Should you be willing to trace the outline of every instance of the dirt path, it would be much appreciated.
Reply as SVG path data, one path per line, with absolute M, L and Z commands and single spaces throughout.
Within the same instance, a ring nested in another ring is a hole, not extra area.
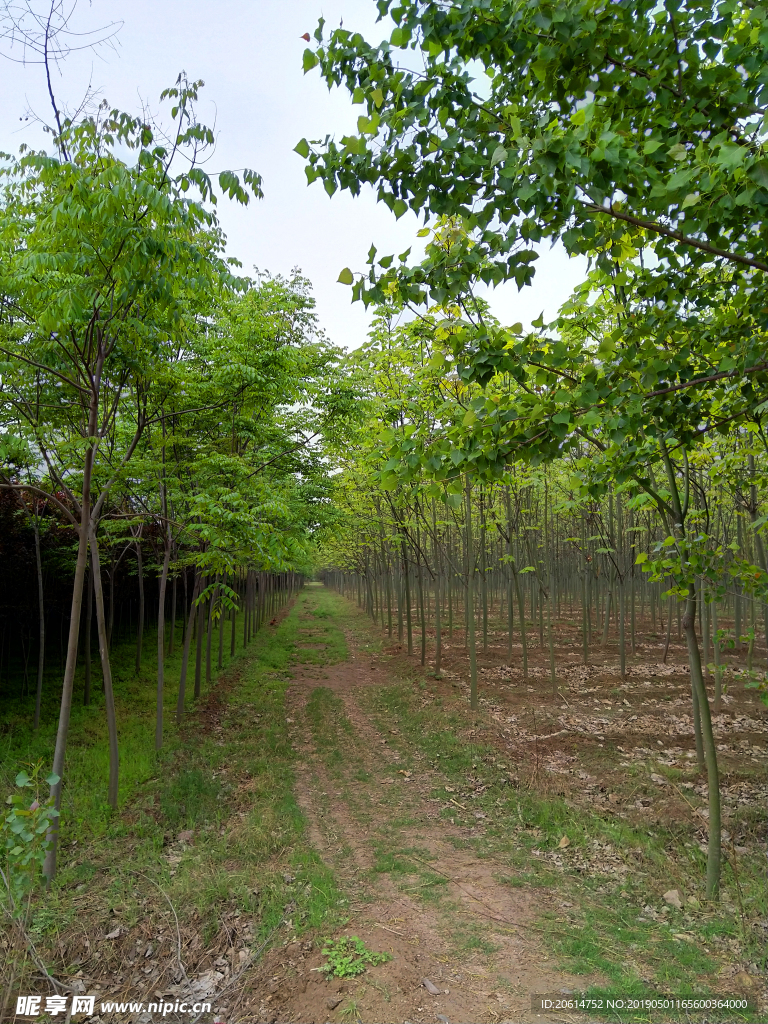
M 536 934 L 535 917 L 552 896 L 514 884 L 509 866 L 477 852 L 471 841 L 474 830 L 455 825 L 446 816 L 455 800 L 433 796 L 437 787 L 445 789 L 445 780 L 416 749 L 404 749 L 401 735 L 369 710 L 373 689 L 388 683 L 386 667 L 360 645 L 365 638 L 346 632 L 348 659 L 333 665 L 321 665 L 327 647 L 315 616 L 317 597 L 310 592 L 299 613 L 303 649 L 316 664 L 297 664 L 286 702 L 292 741 L 300 759 L 297 774 L 297 798 L 309 824 L 310 839 L 324 861 L 335 873 L 349 903 L 349 922 L 338 934 L 358 935 L 371 950 L 390 953 L 393 959 L 356 979 L 325 981 L 317 969 L 323 960 L 299 942 L 270 957 L 271 989 L 262 1009 L 263 1019 L 316 1022 L 333 1020 L 450 1022 L 553 1021 L 568 1018 L 531 1011 L 531 994 L 583 990 L 592 979 L 564 975 L 551 966 Z

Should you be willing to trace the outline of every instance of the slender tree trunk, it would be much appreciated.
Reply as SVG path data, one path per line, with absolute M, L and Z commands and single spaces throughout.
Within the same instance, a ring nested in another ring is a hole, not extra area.
M 768 564 L 763 537 L 755 525 L 758 517 L 758 503 L 756 486 L 753 481 L 750 485 L 750 513 L 758 563 L 763 572 L 768 572 Z M 766 654 L 768 658 L 768 602 L 761 602 L 763 614 L 763 629 L 766 646 Z M 749 463 L 750 477 L 754 482 L 755 468 L 754 456 L 749 454 Z
M 506 587 L 508 640 L 507 649 L 507 660 L 510 665 L 512 661 L 513 639 L 514 613 L 514 605 L 513 594 L 514 588 L 512 558 L 512 535 L 510 517 L 508 514 L 507 523 L 508 536 L 506 548 L 507 560 Z M 508 488 L 507 490 L 507 500 L 508 498 Z
M 398 572 L 397 587 L 397 602 L 398 624 L 398 641 L 401 645 L 403 641 L 403 629 L 404 577 L 402 572 Z
M 721 713 L 722 693 L 722 673 L 721 654 L 718 630 L 717 602 L 713 600 L 712 607 L 713 629 L 713 649 L 715 669 L 715 688 L 714 711 L 716 715 Z
M 199 700 L 201 693 L 203 639 L 205 615 L 205 602 L 200 602 L 198 609 L 198 614 L 196 626 L 196 655 L 194 685 L 194 698 Z
M 236 647 L 236 626 L 237 602 L 239 602 L 239 594 L 231 607 L 231 625 L 230 648 L 230 658 L 234 658 Z M 235 574 L 233 578 L 233 589 L 236 589 L 237 578 Z
M 582 645 L 583 663 L 585 666 L 589 664 L 589 626 L 588 615 L 589 611 L 588 606 L 588 580 L 589 564 L 586 560 L 587 556 L 585 523 L 582 518 L 581 527 L 581 540 L 583 552 L 584 562 L 581 574 L 582 629 Z
M 166 523 L 165 528 L 163 564 L 159 584 L 159 598 L 157 628 L 157 679 L 155 749 L 160 751 L 163 741 L 164 668 L 165 636 L 165 604 L 167 584 L 171 552 L 171 535 L 170 524 Z M 161 485 L 161 497 L 163 506 L 165 506 L 165 488 Z M 170 627 L 173 634 L 173 620 Z M 164 515 L 167 520 L 167 513 L 164 509 Z M 173 617 L 175 619 L 175 607 Z
M 199 572 L 195 575 L 195 581 L 193 587 L 191 604 L 186 624 L 183 653 L 176 713 L 177 724 L 181 723 L 184 709 L 187 671 L 192 637 L 193 627 L 196 611 L 196 603 L 202 578 Z
M 115 605 L 115 591 L 114 580 L 116 568 L 114 553 L 114 547 L 110 547 L 109 598 L 109 609 L 108 632 L 107 638 L 110 649 L 112 645 Z
M 410 576 L 405 542 L 403 539 L 402 544 L 402 551 L 404 575 L 405 597 L 407 631 L 408 651 L 409 656 L 413 654 L 412 625 L 411 593 L 410 588 Z
M 95 529 L 90 530 L 91 563 L 96 609 L 97 624 L 108 730 L 110 759 L 109 769 L 108 804 L 115 811 L 118 805 L 119 755 L 116 716 L 109 650 L 107 640 L 106 621 L 103 596 L 99 552 Z
M 250 600 L 250 570 L 246 570 L 243 581 L 243 649 L 247 647 L 249 624 Z
M 487 575 L 486 542 L 485 503 L 484 493 L 481 487 L 480 496 L 480 573 L 482 612 L 483 650 L 487 654 L 488 644 L 488 598 Z
M 145 613 L 145 604 L 143 570 L 143 555 L 141 547 L 141 538 L 143 530 L 143 523 L 136 540 L 137 560 L 138 594 L 139 598 L 138 621 L 136 648 L 136 670 L 137 676 L 141 671 L 142 651 Z
M 89 706 L 91 701 L 92 682 L 91 649 L 93 601 L 94 588 L 93 579 L 93 568 L 91 564 L 90 571 L 87 570 L 85 586 L 87 587 L 87 594 L 84 639 L 84 689 L 83 700 L 84 706 Z
M 38 729 L 40 721 L 45 654 L 45 615 L 43 577 L 39 525 L 39 519 L 36 511 L 33 519 L 38 593 L 39 635 L 37 682 L 33 728 Z
M 387 624 L 388 636 L 391 640 L 393 630 L 392 617 L 392 599 L 391 574 L 389 570 L 389 562 L 386 556 L 386 552 L 382 535 L 381 541 L 382 555 L 382 563 L 384 568 L 386 592 L 387 614 Z
M 177 613 L 177 577 L 175 574 L 172 581 L 171 616 L 170 630 L 167 650 L 169 657 L 173 655 L 175 646 L 175 636 Z
M 56 779 L 51 788 L 51 796 L 56 810 L 60 811 L 65 757 L 77 659 L 83 589 L 88 546 L 90 517 L 90 492 L 94 449 L 92 445 L 87 448 L 85 456 L 82 489 L 82 501 L 77 554 L 71 603 L 69 632 L 59 717 L 52 768 L 52 772 Z M 58 844 L 59 818 L 54 818 L 49 834 L 49 844 L 44 863 L 43 873 L 49 881 L 55 876 Z M 95 436 L 96 430 L 95 423 L 98 410 L 97 404 L 92 401 L 89 422 L 89 437 Z
M 692 680 L 698 700 L 706 763 L 708 787 L 709 816 L 708 820 L 709 830 L 706 883 L 707 898 L 716 898 L 719 894 L 721 862 L 721 816 L 719 778 L 716 747 L 712 726 L 709 704 L 704 683 L 699 647 L 695 631 L 696 611 L 696 595 L 695 588 L 692 584 L 689 588 L 683 623 L 687 646 Z
M 465 519 L 467 558 L 467 585 L 466 590 L 468 643 L 470 667 L 470 705 L 472 710 L 478 710 L 477 671 L 475 629 L 474 592 L 474 556 L 472 534 L 471 508 L 472 486 L 468 473 L 465 478 Z
M 219 608 L 219 627 L 217 668 L 220 672 L 223 667 L 223 657 L 224 629 L 225 619 L 223 601 Z
M 671 629 L 673 605 L 674 598 L 670 598 L 668 604 L 667 623 L 665 645 L 663 660 L 666 664 L 670 643 Z
M 439 544 L 437 542 L 437 514 L 435 510 L 435 502 L 432 498 L 432 547 L 434 554 L 435 588 L 434 601 L 434 637 L 435 641 L 434 662 L 434 674 L 439 678 L 442 667 L 442 635 L 440 618 L 442 613 L 442 569 Z
M 420 662 L 423 667 L 426 663 L 426 625 L 423 578 L 421 562 L 417 566 L 417 581 L 418 591 L 419 611 L 421 623 L 421 658 Z
M 206 687 L 210 688 L 212 680 L 212 648 L 213 618 L 214 606 L 217 598 L 218 588 L 215 588 L 208 604 L 207 624 L 206 633 Z

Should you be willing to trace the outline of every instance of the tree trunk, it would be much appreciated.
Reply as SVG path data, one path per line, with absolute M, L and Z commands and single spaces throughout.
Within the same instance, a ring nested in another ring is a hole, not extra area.
M 442 607 L 442 582 L 441 559 L 437 534 L 435 502 L 433 498 L 432 506 L 433 546 L 435 569 L 435 629 L 436 639 L 435 662 L 435 676 L 439 678 L 441 674 L 442 652 L 441 619 Z M 390 636 L 391 634 L 391 623 L 390 625 Z
M 219 609 L 218 651 L 217 666 L 218 670 L 221 671 L 223 667 L 223 656 L 224 628 L 225 620 L 223 602 Z
M 84 689 L 83 700 L 84 706 L 90 706 L 92 685 L 91 658 L 91 648 L 93 601 L 94 586 L 93 581 L 93 568 L 91 564 L 90 571 L 87 571 L 85 586 L 87 586 L 87 596 L 84 638 Z
M 157 651 L 157 682 L 156 705 L 155 749 L 160 751 L 163 741 L 164 667 L 165 639 L 165 602 L 171 551 L 171 539 L 170 524 L 166 524 L 163 564 L 159 584 L 159 591 Z M 171 632 L 173 632 L 173 619 L 175 619 L 175 609 L 172 617 Z M 163 505 L 165 503 L 163 493 Z
M 465 518 L 467 557 L 467 585 L 466 589 L 467 615 L 467 626 L 470 669 L 470 705 L 472 710 L 477 710 L 478 706 L 476 649 L 475 630 L 474 595 L 474 557 L 472 536 L 471 503 L 472 486 L 468 473 L 465 478 Z
M 108 645 L 99 553 L 95 529 L 90 530 L 91 564 L 95 599 L 98 637 L 103 679 L 108 730 L 110 759 L 109 768 L 108 802 L 113 811 L 118 808 L 119 755 L 116 718 L 109 652 Z
M 39 727 L 41 708 L 45 651 L 45 616 L 43 579 L 39 525 L 38 516 L 36 511 L 33 521 L 35 541 L 35 549 L 38 593 L 39 629 L 39 642 L 37 684 L 33 727 L 36 731 Z
M 52 773 L 58 780 L 51 786 L 51 796 L 56 810 L 60 811 L 62 791 L 64 766 L 78 649 L 78 643 L 90 520 L 90 492 L 94 449 L 91 444 L 85 454 L 82 490 L 82 499 L 78 546 L 71 603 L 68 641 L 59 717 L 52 768 Z M 55 817 L 49 833 L 49 844 L 44 863 L 43 873 L 49 881 L 55 876 L 59 827 L 59 818 Z M 95 433 L 95 418 L 97 409 L 92 405 L 89 428 L 93 427 L 88 436 L 93 437 Z
M 419 611 L 421 623 L 421 658 L 420 662 L 423 667 L 426 663 L 426 630 L 423 573 L 420 561 L 417 566 L 417 581 L 418 591 Z
M 176 714 L 177 725 L 181 723 L 184 709 L 185 699 L 186 681 L 194 618 L 196 611 L 196 601 L 200 589 L 201 575 L 196 573 L 192 594 L 192 599 L 186 625 L 182 663 L 180 675 Z
M 213 614 L 217 591 L 216 587 L 208 603 L 207 625 L 206 632 L 206 686 L 210 689 L 212 678 L 212 644 L 213 622 Z
M 137 636 L 136 649 L 136 675 L 140 674 L 141 670 L 142 651 L 145 611 L 143 568 L 143 556 L 141 546 L 141 534 L 143 530 L 143 525 L 139 531 L 138 538 L 136 542 L 137 558 L 137 568 L 139 603 Z
M 750 512 L 759 566 L 764 572 L 768 572 L 768 562 L 766 558 L 765 546 L 762 535 L 755 525 L 758 515 L 758 509 L 757 490 L 755 484 L 751 482 L 750 489 Z M 768 658 L 768 603 L 761 601 L 763 613 L 763 627 L 767 656 Z M 750 476 L 754 480 L 755 467 L 753 455 L 749 455 L 749 464 Z
M 110 587 L 109 596 L 109 609 L 108 632 L 107 639 L 111 649 L 113 633 L 115 604 L 115 593 L 114 580 L 116 568 L 114 553 L 114 547 L 110 547 L 110 564 L 109 583 Z
M 196 655 L 194 685 L 194 699 L 200 699 L 201 691 L 203 637 L 205 616 L 205 602 L 200 602 L 198 609 L 198 613 L 196 627 Z
M 237 603 L 233 600 L 233 606 L 231 610 L 231 625 L 230 648 L 230 657 L 234 659 L 236 646 L 236 623 Z M 232 581 L 233 589 L 236 589 L 237 578 L 235 574 Z M 239 601 L 239 594 L 236 600 Z
M 721 816 L 718 763 L 709 705 L 704 682 L 699 648 L 695 630 L 696 612 L 696 594 L 694 585 L 690 585 L 683 620 L 693 687 L 698 699 L 708 783 L 709 816 L 708 820 L 709 830 L 706 883 L 707 898 L 717 898 L 719 891 L 721 863 Z
M 544 526 L 545 552 L 547 575 L 547 632 L 551 682 L 553 694 L 557 694 L 558 690 L 555 661 L 552 621 L 552 609 L 554 585 L 553 558 L 551 547 L 551 529 L 549 517 L 549 500 L 548 485 L 545 478 L 544 505 Z
M 174 652 L 175 642 L 175 635 L 177 612 L 177 577 L 175 574 L 172 583 L 171 616 L 170 631 L 168 645 L 168 657 L 172 656 Z
M 504 493 L 507 528 L 506 553 L 507 565 L 507 603 L 508 631 L 507 662 L 511 666 L 513 648 L 514 596 L 513 562 L 512 539 L 512 527 L 511 504 L 509 486 L 505 484 Z
M 715 715 L 720 714 L 721 710 L 722 696 L 722 671 L 720 641 L 718 635 L 717 601 L 713 601 L 712 606 L 713 630 L 713 650 L 715 669 L 715 688 L 714 709 Z
M 401 541 L 404 573 L 405 603 L 407 631 L 408 654 L 412 656 L 413 650 L 412 627 L 411 590 L 410 589 L 410 578 L 406 546 L 405 541 Z

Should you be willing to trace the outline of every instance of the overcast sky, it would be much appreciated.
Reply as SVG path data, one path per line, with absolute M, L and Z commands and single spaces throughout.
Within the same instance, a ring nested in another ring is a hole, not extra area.
M 72 54 L 53 81 L 62 102 L 77 103 L 91 79 L 111 105 L 136 113 L 144 100 L 156 107 L 160 91 L 173 83 L 180 70 L 206 82 L 198 112 L 201 120 L 216 124 L 219 145 L 208 170 L 251 167 L 263 175 L 265 199 L 246 208 L 220 201 L 219 214 L 229 240 L 229 253 L 240 258 L 247 273 L 254 267 L 286 275 L 296 266 L 311 280 L 321 323 L 336 343 L 355 348 L 365 339 L 370 318 L 361 303 L 350 304 L 350 289 L 336 282 L 341 268 L 363 270 L 372 241 L 381 254 L 398 253 L 419 242 L 413 237 L 421 225 L 410 212 L 397 221 L 369 189 L 356 199 L 341 191 L 329 199 L 320 182 L 307 187 L 303 160 L 292 150 L 298 141 L 354 132 L 359 108 L 351 106 L 347 92 L 327 90 L 316 69 L 305 76 L 302 71 L 303 33 L 313 32 L 321 14 L 332 28 L 340 23 L 378 41 L 386 29 L 375 23 L 375 0 L 104 0 L 80 1 L 76 27 L 92 28 L 114 21 L 123 21 L 114 50 Z M 535 284 L 519 293 L 513 284 L 503 286 L 488 296 L 495 314 L 505 323 L 528 323 L 542 312 L 551 317 L 583 274 L 583 264 L 547 247 L 538 262 Z M 15 64 L 1 57 L 0 150 L 15 151 L 22 142 L 39 147 L 44 141 L 38 125 L 20 120 L 28 107 L 50 119 L 42 68 Z M 46 0 L 30 0 L 42 8 Z

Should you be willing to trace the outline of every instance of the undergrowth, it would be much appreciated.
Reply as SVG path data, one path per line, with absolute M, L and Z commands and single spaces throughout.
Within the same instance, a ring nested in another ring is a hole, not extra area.
M 83 956 L 81 934 L 104 935 L 118 922 L 128 932 L 149 919 L 171 926 L 177 915 L 181 936 L 199 934 L 205 947 L 229 946 L 226 920 L 232 916 L 249 922 L 248 941 L 256 947 L 277 929 L 292 935 L 308 930 L 334 928 L 344 922 L 344 901 L 333 876 L 306 838 L 304 818 L 294 796 L 294 755 L 286 724 L 285 697 L 298 640 L 299 595 L 296 606 L 276 626 L 263 626 L 247 649 L 226 666 L 197 706 L 192 700 L 180 730 L 169 724 L 164 750 L 154 754 L 151 716 L 139 712 L 141 700 L 130 695 L 140 684 L 116 687 L 122 771 L 119 812 L 111 813 L 103 806 L 102 781 L 106 779 L 107 737 L 97 709 L 81 709 L 74 717 L 69 742 L 59 872 L 49 893 L 38 896 L 32 919 L 32 933 L 55 972 L 64 977 L 71 971 L 100 972 L 106 965 Z M 6 772 L 12 758 L 49 755 L 53 732 L 48 727 L 35 737 L 18 729 L 4 750 Z M 131 651 L 115 651 L 115 666 L 126 665 Z M 173 684 L 168 682 L 168 704 L 173 702 Z M 148 670 L 138 683 L 149 685 Z

